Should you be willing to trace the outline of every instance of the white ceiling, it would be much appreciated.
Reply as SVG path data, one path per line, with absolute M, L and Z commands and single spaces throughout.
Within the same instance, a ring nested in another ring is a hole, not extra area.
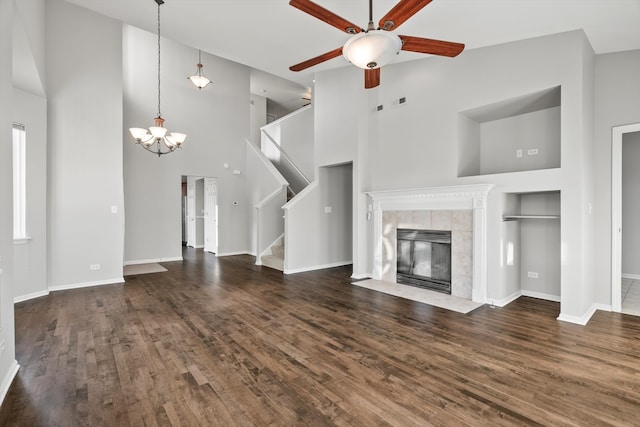
M 252 74 L 252 92 L 269 97 L 280 103 L 294 102 L 305 103 L 301 98 L 312 89 L 314 71 L 350 65 L 341 56 L 299 73 L 291 72 L 287 67 L 341 46 L 348 39 L 348 35 L 289 5 L 287 0 L 166 0 L 161 9 L 163 36 L 259 70 Z M 560 32 L 583 29 L 597 54 L 636 49 L 640 49 L 640 0 L 434 0 L 398 29 L 396 33 L 466 43 L 466 50 Z M 152 32 L 156 31 L 156 0 L 66 0 Z M 314 0 L 320 5 L 361 27 L 366 27 L 368 19 L 368 0 Z M 376 23 L 398 0 L 373 0 L 373 16 Z M 401 51 L 397 62 L 421 58 L 425 55 Z M 289 84 L 278 78 L 297 83 Z

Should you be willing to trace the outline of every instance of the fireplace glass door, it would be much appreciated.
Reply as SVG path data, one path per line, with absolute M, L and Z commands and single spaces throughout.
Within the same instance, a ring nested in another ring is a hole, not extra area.
M 397 240 L 397 282 L 426 288 L 450 294 L 451 290 L 451 231 L 412 230 L 408 229 L 398 229 Z

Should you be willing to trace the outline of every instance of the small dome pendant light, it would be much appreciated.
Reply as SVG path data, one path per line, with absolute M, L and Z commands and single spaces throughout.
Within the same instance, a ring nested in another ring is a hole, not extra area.
M 197 69 L 195 74 L 189 77 L 192 83 L 199 89 L 206 87 L 210 82 L 210 81 L 207 77 L 203 75 L 202 70 L 203 67 L 201 59 L 201 49 L 198 52 L 199 59 L 198 60 Z

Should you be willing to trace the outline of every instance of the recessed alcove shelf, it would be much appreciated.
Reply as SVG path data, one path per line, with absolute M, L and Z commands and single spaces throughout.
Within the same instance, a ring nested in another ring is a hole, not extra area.
M 503 246 L 502 253 L 504 257 L 505 275 L 519 294 L 560 302 L 561 284 L 561 191 L 553 191 L 514 193 L 506 193 L 503 208 L 505 212 L 502 216 L 504 222 L 501 227 Z
M 458 116 L 458 176 L 462 177 L 558 168 L 561 164 L 560 152 L 561 116 L 561 86 L 547 89 L 460 112 Z
M 561 217 L 558 215 L 503 215 L 502 217 L 503 221 L 512 221 L 522 219 L 558 219 Z

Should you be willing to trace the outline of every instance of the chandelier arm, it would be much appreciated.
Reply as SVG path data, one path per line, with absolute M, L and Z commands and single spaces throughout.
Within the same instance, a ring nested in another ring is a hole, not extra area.
M 165 144 L 164 142 L 164 146 L 166 146 L 168 150 L 169 151 L 163 151 L 162 148 L 161 139 L 156 139 L 155 143 L 148 146 L 142 143 L 137 143 L 140 145 L 147 151 L 157 155 L 159 157 L 166 154 L 169 154 L 175 151 L 176 148 L 181 148 L 177 146 L 170 147 Z M 158 148 L 155 149 L 151 149 L 154 145 Z

